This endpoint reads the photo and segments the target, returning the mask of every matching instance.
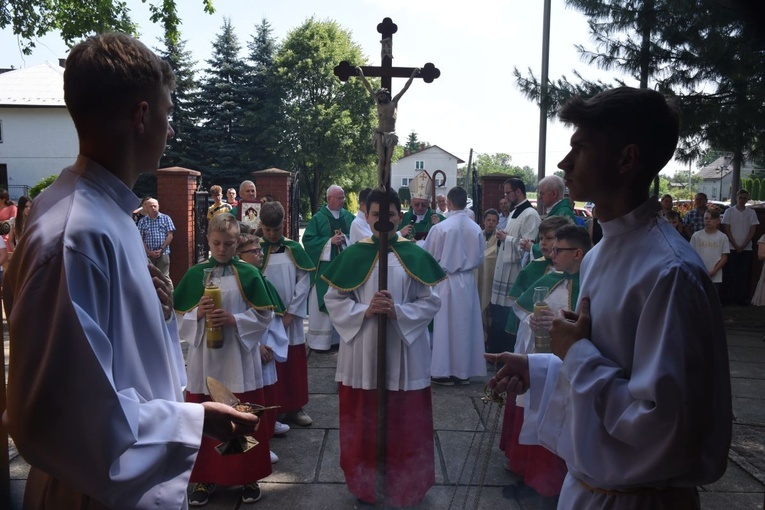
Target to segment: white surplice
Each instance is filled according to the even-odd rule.
[[[395,303],[396,321],[387,320],[387,389],[391,391],[424,389],[430,385],[430,351],[428,326],[441,305],[441,300],[431,287],[419,282],[408,275],[395,254],[388,253],[388,289]],[[350,292],[343,292],[331,286],[325,296],[325,303],[333,324],[341,338],[337,364],[336,381],[351,388],[368,390],[377,388],[377,318],[364,319],[364,314],[378,287],[379,266],[377,262],[367,281],[360,287]]]
[[[305,333],[303,321],[307,314],[307,302],[310,286],[310,273],[296,267],[291,256],[286,252],[269,255],[267,267],[263,270],[263,275],[273,284],[282,300],[286,312],[296,317],[290,326],[286,328],[290,346],[301,345],[305,343]]]
[[[454,210],[448,218],[432,227],[423,247],[436,259],[449,277],[437,285],[436,290],[442,302],[441,308],[435,318],[433,330],[433,354],[431,373],[433,377],[457,377],[461,379],[486,375],[486,365],[483,355],[484,350],[481,313],[475,271],[483,262],[486,242],[480,227],[468,217],[464,210]]]
[[[206,322],[204,318],[198,319],[196,306],[184,314],[178,313],[179,329],[179,337],[189,343],[187,358],[188,390],[193,393],[210,395],[205,380],[209,375],[220,381],[233,393],[241,393],[262,388],[264,384],[259,349],[260,344],[267,339],[266,333],[274,316],[273,310],[259,310],[251,308],[241,295],[240,285],[236,276],[231,274],[220,278],[220,286],[222,297],[222,308],[233,314],[237,326],[224,326],[223,331],[223,347],[219,349],[210,349],[206,347]],[[286,344],[281,355],[286,358]]]
[[[536,240],[538,233],[538,228],[541,222],[539,215],[533,207],[528,207],[519,213],[517,217],[513,217],[513,212],[504,230],[507,235],[506,239],[499,244],[492,286],[491,304],[507,307],[512,306],[512,300],[508,297],[508,293],[522,268],[521,261],[524,253],[520,248],[519,244],[521,239],[527,239]]]
[[[372,232],[368,224],[366,216],[363,211],[359,210],[356,214],[356,216],[351,224],[349,236],[349,240],[350,244],[353,244],[364,238],[372,236]]]
[[[130,215],[140,201],[113,173],[80,155],[36,201],[3,283],[11,346],[8,392],[9,430],[23,458],[33,466],[26,488],[28,508],[62,508],[79,503],[78,508],[92,508],[97,500],[111,508],[184,508],[187,484],[201,442],[204,413],[201,405],[182,402],[186,376],[174,318],[166,323],[147,266],[143,243]],[[50,482],[56,484],[60,501],[51,492]]]
[[[601,489],[625,489],[651,487],[694,487],[715,481],[725,472],[732,422],[730,375],[723,319],[718,301],[707,299],[716,292],[704,266],[688,242],[678,236],[669,223],[657,219],[658,204],[651,200],[623,217],[602,223],[604,238],[585,256],[581,269],[580,297],[591,298],[591,335],[574,343],[563,362],[554,355],[529,355],[530,387],[521,438],[522,443],[543,445],[565,460],[570,470],[559,500],[559,508],[667,508],[666,499],[672,491],[640,492],[611,495],[587,490],[579,481]]]

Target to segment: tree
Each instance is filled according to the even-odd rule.
[[[11,26],[14,34],[20,37],[23,53],[29,55],[36,46],[34,39],[41,37],[50,32],[58,31],[65,42],[71,45],[77,40],[89,35],[109,31],[119,31],[135,34],[137,27],[130,18],[130,10],[125,1],[100,0],[96,1],[66,0],[51,0],[34,2],[27,0],[9,0],[0,3],[0,30]],[[162,24],[166,35],[173,43],[178,41],[180,20],[177,13],[176,0],[149,1],[152,22]],[[204,11],[211,15],[214,11],[213,0],[202,0]]]
[[[420,144],[417,133],[413,129],[408,136],[407,141],[404,147],[410,154],[416,152],[420,150]]]
[[[197,63],[192,60],[191,53],[185,49],[186,41],[180,40],[176,43],[165,37],[164,42],[164,48],[157,50],[158,54],[170,64],[174,71],[176,88],[171,93],[171,97],[174,107],[172,112],[171,125],[175,133],[173,139],[168,139],[166,150],[160,163],[160,167],[179,166],[195,169],[200,167],[202,155],[196,142],[196,138],[199,134],[199,119],[196,109],[198,105],[198,86],[196,81],[194,67]]]
[[[203,121],[195,142],[201,151],[200,169],[205,177],[223,186],[237,186],[252,170],[243,164],[243,150],[246,144],[246,131],[243,123],[248,104],[248,98],[243,92],[247,85],[248,68],[239,55],[241,47],[229,19],[225,19],[220,32],[213,43],[213,54],[207,62],[206,77],[202,80],[199,98],[198,114]]]
[[[641,87],[653,87],[676,97],[683,113],[682,138],[676,157],[687,162],[697,159],[705,146],[718,147],[734,154],[733,163],[734,183],[738,183],[744,152],[755,154],[765,153],[765,100],[765,57],[765,39],[757,38],[754,17],[746,14],[734,0],[700,0],[696,2],[673,0],[567,0],[568,4],[582,11],[589,17],[590,30],[599,53],[577,47],[584,60],[606,69],[617,69],[639,80]],[[516,68],[515,73],[518,85],[527,96],[546,107],[552,115],[568,97],[574,94],[590,97],[609,85],[602,82],[588,82],[575,73],[582,83],[573,84],[564,77],[556,82],[550,82],[547,97],[541,97],[541,85],[531,72],[529,78],[523,78]]]
[[[247,105],[244,114],[244,136],[247,144],[242,148],[244,160],[248,167],[254,169],[263,169],[281,165],[278,149],[280,134],[277,129],[281,92],[274,80],[275,72],[274,59],[277,48],[277,41],[272,35],[273,30],[267,20],[263,19],[248,44],[249,54],[248,59],[249,67],[243,92],[247,97]]]
[[[373,160],[374,151],[370,143],[373,121],[373,105],[361,82],[353,78],[343,85],[333,74],[334,66],[344,60],[363,66],[364,60],[360,46],[352,41],[349,32],[343,29],[334,21],[321,21],[311,18],[289,33],[277,52],[275,60],[276,69],[275,86],[283,93],[277,129],[283,134],[281,145],[284,157],[292,169],[300,169],[301,186],[309,190],[311,211],[316,211],[323,201],[323,193],[330,184],[336,183],[348,189],[358,189],[364,183],[375,182]]]
[[[511,164],[512,158],[509,154],[503,153],[490,154],[476,153],[473,165],[479,176],[489,174],[506,174],[510,177],[519,177],[525,184],[528,191],[536,190],[537,176],[534,170],[527,166],[521,167]]]

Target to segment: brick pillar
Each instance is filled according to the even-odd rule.
[[[195,220],[193,195],[197,189],[197,181],[201,173],[197,171],[179,167],[162,168],[157,171],[157,196],[160,206],[160,211],[170,216],[176,229],[170,248],[170,277],[176,286],[188,269],[197,262],[194,259],[194,244]]]
[[[508,174],[493,173],[480,176],[480,181],[482,188],[482,203],[479,204],[481,213],[485,212],[487,209],[492,208],[499,210],[499,202],[504,196],[503,182],[510,177]],[[479,222],[482,226],[482,218]]]
[[[280,202],[285,209],[284,230],[284,237],[291,238],[290,226],[291,224],[290,219],[292,215],[290,208],[290,187],[292,180],[292,176],[291,172],[275,168],[269,168],[269,169],[258,171],[252,173],[257,189],[257,196],[260,198],[269,195],[276,201]]]

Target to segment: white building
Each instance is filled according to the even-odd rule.
[[[28,188],[50,175],[57,175],[61,169],[73,163],[78,153],[78,141],[75,128],[64,103],[63,80],[64,67],[46,62],[32,67],[3,72],[0,76],[0,187],[8,189],[12,199],[28,192]]]
[[[698,187],[697,192],[705,193],[709,200],[729,201],[731,197],[732,179],[733,168],[732,163],[732,155],[730,154],[719,158],[708,165],[699,170],[699,175],[703,178]],[[744,161],[741,166],[740,179],[749,178],[755,169],[750,162]]]
[[[445,183],[440,177],[437,181],[436,194],[446,194],[449,189],[457,185],[457,165],[465,162],[461,159],[435,145],[433,145],[403,157],[393,164],[391,168],[391,187],[395,190],[408,186],[409,182],[419,171],[424,170],[432,176],[437,169],[443,171],[446,177]]]

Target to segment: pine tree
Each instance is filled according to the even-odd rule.
[[[197,63],[192,60],[191,53],[185,49],[186,42],[181,40],[176,44],[166,38],[164,42],[166,47],[157,50],[158,54],[170,64],[175,74],[175,90],[171,92],[171,97],[174,107],[172,112],[171,125],[175,133],[174,137],[168,140],[166,150],[160,163],[160,167],[180,166],[192,169],[199,169],[201,155],[196,142],[199,134],[198,121],[198,116],[195,109],[198,105],[198,88],[195,78],[194,67]]]
[[[258,170],[280,165],[281,161],[279,153],[279,133],[276,127],[279,114],[281,95],[274,77],[274,58],[277,48],[277,41],[272,35],[273,30],[267,20],[263,19],[248,45],[248,73],[246,79],[246,86],[243,90],[247,97],[247,104],[244,120],[244,135],[247,143],[243,149],[243,156],[248,168]]]
[[[417,133],[413,129],[408,136],[407,141],[405,147],[410,154],[416,152],[420,150],[420,144]]]
[[[239,56],[241,47],[229,19],[225,19],[220,32],[213,43],[213,52],[211,58],[207,61],[206,76],[201,82],[198,111],[202,121],[197,143],[201,153],[200,170],[205,178],[212,184],[218,184],[224,187],[237,187],[249,174],[252,169],[244,164],[242,155],[247,139],[243,121],[247,107],[247,97],[242,91],[246,89],[248,70],[246,64]]]

